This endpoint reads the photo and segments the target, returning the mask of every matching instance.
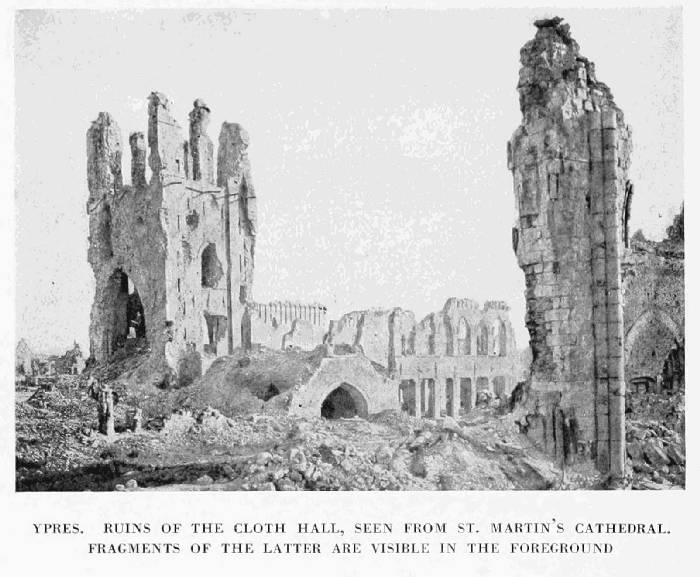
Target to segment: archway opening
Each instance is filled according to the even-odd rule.
[[[329,419],[351,418],[357,416],[364,418],[368,416],[366,401],[361,393],[354,387],[346,383],[344,383],[328,393],[321,406],[321,417]]]
[[[664,380],[663,387],[669,389],[674,388],[673,381],[678,385],[684,378],[681,360],[683,345],[679,343],[679,331],[673,320],[661,311],[653,310],[645,313],[640,316],[627,333],[625,344],[625,377],[629,386],[633,380],[644,377],[649,377],[655,380],[660,377]]]
[[[499,356],[507,356],[508,352],[508,335],[506,326],[503,320],[500,320],[498,327],[498,352]]]
[[[462,317],[459,322],[458,327],[458,336],[457,334],[458,342],[458,355],[471,355],[471,331],[469,326],[464,318]]]
[[[478,328],[477,339],[477,356],[487,356],[489,353],[489,329],[487,325],[482,322]]]
[[[146,322],[143,305],[138,291],[129,276],[121,269],[116,269],[109,279],[108,298],[107,324],[104,328],[104,336],[107,352],[111,355],[119,349],[125,348],[129,351],[133,350],[140,344],[145,344],[146,336]]]

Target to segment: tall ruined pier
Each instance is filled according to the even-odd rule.
[[[518,218],[513,233],[514,249],[526,280],[526,318],[533,358],[525,418],[528,434],[558,459],[571,462],[576,455],[593,457],[599,470],[615,478],[623,477],[625,465],[623,327],[620,263],[626,235],[631,189],[627,176],[631,146],[630,133],[608,87],[596,79],[593,63],[579,54],[579,47],[560,18],[536,21],[537,34],[521,50],[521,66],[518,87],[522,120],[508,145],[508,163],[513,175]]]

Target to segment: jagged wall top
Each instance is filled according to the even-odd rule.
[[[211,110],[202,99],[196,99],[189,115],[189,137],[184,139],[180,125],[171,112],[169,99],[163,93],[153,91],[148,98],[148,126],[147,137],[141,132],[132,132],[128,138],[132,157],[132,185],[138,189],[147,185],[145,176],[146,158],[154,178],[165,173],[187,179],[216,185],[217,180],[224,181],[230,176],[244,175],[249,197],[253,195],[247,149],[250,141],[247,133],[239,124],[223,122],[219,142],[218,160],[220,164],[218,180],[215,173],[213,143],[207,134]],[[121,132],[114,118],[108,112],[100,112],[87,133],[88,173],[88,184],[93,198],[109,190],[113,192],[122,187],[122,173],[121,169],[122,147]]]
[[[520,52],[521,67],[518,88],[520,96],[520,108],[526,122],[547,115],[560,108],[564,114],[576,115],[584,110],[600,110],[613,106],[618,114],[618,124],[624,124],[622,113],[616,108],[611,90],[603,83],[597,80],[593,63],[581,55],[578,43],[571,37],[569,25],[564,23],[561,17],[537,20],[534,24],[537,29],[535,37],[524,45]]]
[[[122,154],[121,132],[116,122],[108,112],[100,112],[97,119],[93,121],[87,132],[87,147],[88,159],[87,168],[88,186],[91,198],[97,198],[101,195],[109,192],[114,193],[122,186],[122,170],[121,166]]]

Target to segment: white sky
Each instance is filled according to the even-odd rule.
[[[511,230],[515,215],[511,176],[506,165],[506,143],[520,120],[517,91],[520,47],[534,35],[533,19],[555,14],[548,10],[494,9],[466,11],[397,11],[79,12],[21,13],[16,28],[16,283],[17,337],[26,337],[35,350],[62,350],[76,340],[88,351],[88,326],[94,283],[87,256],[85,132],[99,111],[109,111],[119,123],[125,145],[130,131],[146,130],[146,96],[154,89],[169,95],[186,134],[187,116],[194,98],[202,97],[212,109],[210,135],[216,142],[221,121],[239,121],[251,134],[249,150],[260,211],[253,296],[258,302],[279,298],[327,304],[331,318],[360,308],[402,306],[421,316],[440,307],[449,296],[508,300],[519,348],[528,343],[524,323],[524,280],[511,249]],[[631,229],[643,228],[648,237],[660,239],[682,200],[682,72],[679,9],[571,10],[555,10],[568,21],[584,55],[595,62],[598,78],[609,85],[633,130],[632,178],[635,186]],[[123,173],[128,180],[130,159],[126,145]]]

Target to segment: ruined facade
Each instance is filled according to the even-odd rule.
[[[90,236],[88,258],[96,278],[96,291],[91,316],[90,334],[91,354],[97,361],[105,360],[131,340],[144,339],[150,348],[152,360],[169,369],[183,383],[201,374],[218,355],[229,354],[235,347],[251,345],[254,327],[252,294],[256,230],[256,198],[247,151],[250,138],[239,124],[223,122],[215,157],[215,147],[207,132],[210,110],[202,100],[196,100],[189,116],[189,135],[185,138],[164,94],[154,92],[149,96],[147,136],[138,131],[130,135],[131,185],[122,183],[122,138],[118,125],[108,113],[101,113],[87,132]],[[293,318],[285,318],[286,334],[293,331]]]
[[[622,263],[625,339],[624,343],[625,359],[625,376],[628,389],[646,391],[652,387],[656,389],[674,390],[684,385],[685,334],[684,261],[683,214],[681,213],[669,228],[667,237],[659,242],[647,241],[639,232],[633,237],[624,253]]]
[[[521,66],[518,86],[522,121],[508,145],[508,166],[512,170],[518,218],[513,231],[513,246],[526,280],[526,319],[533,359],[525,425],[528,433],[557,458],[571,460],[577,455],[593,457],[599,469],[617,479],[624,474],[624,378],[621,261],[627,228],[632,188],[627,176],[631,148],[630,131],[607,86],[596,79],[594,65],[581,55],[567,25],[558,18],[536,22],[537,34],[521,50]]]
[[[346,314],[331,325],[327,341],[332,349],[343,349],[360,352],[373,362],[385,368],[398,385],[398,400],[403,410],[417,416],[439,417],[443,412],[451,416],[468,411],[476,405],[477,392],[484,391],[505,399],[515,386],[520,364],[507,304],[499,301],[488,301],[482,308],[474,300],[449,298],[441,311],[430,314],[417,323],[413,312],[400,309],[359,311]]]
[[[437,417],[444,413],[454,416],[475,406],[478,391],[505,398],[513,389],[521,368],[506,303],[490,300],[482,307],[468,299],[449,299],[443,308],[417,323],[413,313],[399,309],[350,313],[329,325],[325,306],[279,301],[260,303],[253,301],[253,278],[257,224],[256,199],[247,152],[249,137],[238,124],[222,123],[217,150],[207,133],[211,110],[198,98],[189,116],[189,135],[185,139],[164,95],[153,92],[149,98],[147,136],[140,132],[130,134],[131,184],[124,184],[122,176],[122,136],[112,116],[102,112],[87,132],[90,236],[88,257],[97,281],[90,328],[91,355],[97,362],[108,360],[118,351],[150,350],[149,361],[165,373],[163,381],[187,384],[204,373],[216,358],[258,345],[278,351],[311,351],[322,345],[326,353],[314,376],[296,391],[290,411],[308,414],[347,412],[352,408],[358,415],[399,407],[415,415]]]
[[[267,303],[252,303],[247,307],[251,325],[252,343],[263,344],[269,348],[286,350],[298,348],[304,350],[310,350],[321,344],[328,329],[327,311],[325,306],[318,304],[307,304],[285,301],[276,301]]]

